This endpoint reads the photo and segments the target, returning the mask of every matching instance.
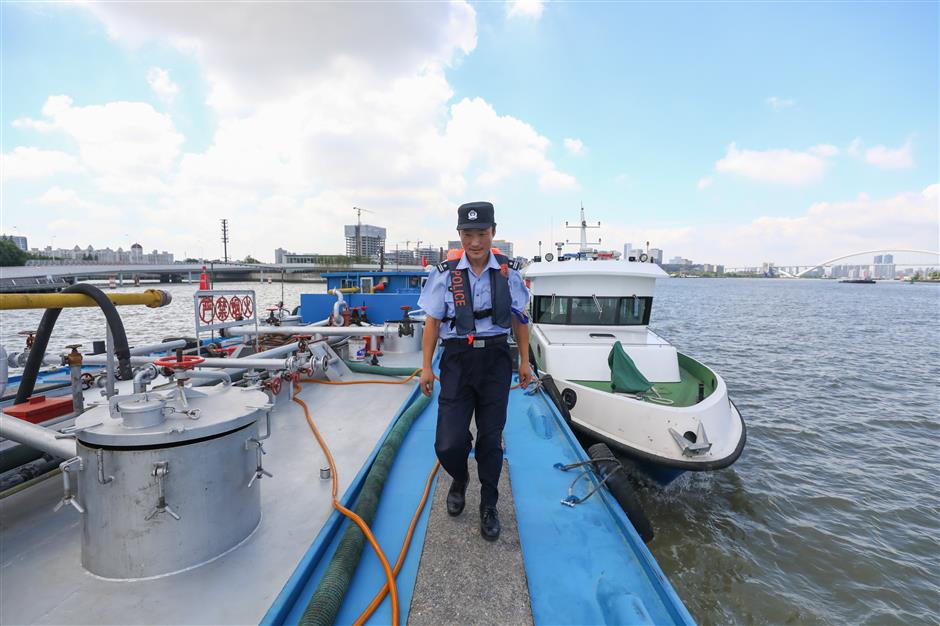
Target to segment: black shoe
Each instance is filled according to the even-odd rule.
[[[489,541],[496,541],[500,534],[501,527],[496,506],[485,506],[481,505],[480,509],[481,523],[480,521],[481,534],[483,538]]]
[[[457,516],[461,514],[465,506],[465,494],[467,487],[467,483],[461,483],[454,481],[451,485],[446,499],[447,511],[450,516]]]

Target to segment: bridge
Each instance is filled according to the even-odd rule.
[[[922,250],[904,249],[897,248],[893,249],[883,249],[862,251],[836,257],[822,262],[812,266],[808,266],[792,276],[798,278],[802,277],[815,270],[823,268],[844,260],[859,256],[867,255],[890,254],[910,254],[927,255],[935,257],[936,266],[940,264],[940,252]],[[926,263],[913,263],[901,262],[895,261],[893,265],[900,265],[910,267],[931,265]],[[871,263],[859,263],[859,265],[874,265]]]
[[[304,278],[317,279],[324,272],[359,271],[379,271],[379,264],[302,264],[290,263],[274,264],[210,263],[138,264],[103,264],[89,262],[85,263],[50,263],[0,268],[0,292],[53,291],[82,280],[114,278],[117,283],[123,284],[126,279],[135,282],[145,279],[156,279],[163,283],[182,282],[197,282],[204,266],[214,281],[223,282],[256,280],[267,276],[276,277],[288,274],[303,274]],[[386,263],[384,269],[421,270],[420,266],[398,266]]]
[[[866,250],[838,256],[812,265],[794,264],[774,264],[772,270],[775,275],[787,278],[801,278],[816,270],[834,265],[839,262],[857,257],[869,255],[896,254],[901,255],[921,255],[933,258],[928,262],[913,262],[908,258],[897,259],[889,264],[906,268],[940,268],[940,252],[924,250],[892,248],[890,249]],[[726,267],[724,272],[746,272],[759,273],[765,269],[760,267]],[[861,262],[849,263],[849,265],[874,266],[876,265],[869,259]]]

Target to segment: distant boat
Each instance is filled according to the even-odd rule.
[[[868,278],[864,279],[844,279],[839,281],[840,283],[861,284],[874,284],[877,282],[873,279]]]

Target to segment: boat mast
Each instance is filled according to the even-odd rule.
[[[585,218],[584,208],[582,201],[580,212],[580,226],[571,226],[567,221],[565,222],[566,228],[576,228],[580,229],[580,252],[587,252],[591,250],[587,247],[590,245],[599,245],[601,242],[600,238],[595,242],[587,242],[587,229],[592,228],[600,228],[600,222],[598,221],[596,225],[588,225]],[[570,244],[570,240],[565,242]]]

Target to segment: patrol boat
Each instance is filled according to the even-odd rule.
[[[548,254],[527,266],[523,272],[532,293],[531,311],[530,354],[540,375],[549,375],[545,385],[557,406],[572,427],[608,444],[611,448],[635,461],[638,469],[664,486],[684,472],[718,470],[732,465],[742,453],[746,439],[746,426],[720,375],[701,362],[681,352],[649,328],[656,279],[669,277],[646,253],[620,260],[587,248],[583,207],[581,215],[581,251],[570,256]]]
[[[438,390],[426,399],[416,385],[423,325],[410,311],[394,322],[353,324],[344,308],[311,324],[291,324],[281,315],[268,324],[257,318],[254,293],[233,289],[194,292],[195,341],[178,340],[134,347],[113,304],[162,306],[168,295],[106,294],[85,285],[74,285],[63,294],[18,299],[22,306],[49,306],[28,352],[9,355],[27,368],[6,390],[33,398],[5,408],[0,418],[5,464],[35,449],[41,457],[28,463],[46,470],[35,478],[16,466],[1,473],[0,513],[2,589],[0,624],[235,624],[466,623],[474,616],[500,623],[693,624],[692,618],[605,485],[614,474],[600,476],[550,399],[535,385],[510,390],[499,504],[504,530],[496,543],[482,541],[474,514],[476,486],[468,490],[467,512],[455,519],[445,514],[448,480],[441,480],[433,448]],[[78,345],[63,356],[45,350],[60,307],[96,305],[106,312],[109,340],[103,354],[83,354]],[[378,367],[349,360],[350,342],[367,337],[383,339]],[[66,369],[38,370],[51,360],[66,364]],[[0,293],[0,309],[15,306]],[[49,397],[36,399],[38,384]]]

